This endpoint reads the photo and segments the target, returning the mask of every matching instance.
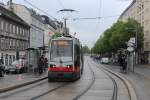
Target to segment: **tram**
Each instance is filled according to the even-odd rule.
[[[63,36],[52,39],[51,40],[49,46],[49,59],[48,76],[48,80],[49,82],[53,80],[74,81],[73,80],[81,79],[80,78],[83,72],[83,58],[82,47],[80,41],[76,38],[73,37],[69,35],[70,36]]]

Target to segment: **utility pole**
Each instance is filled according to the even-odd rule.
[[[64,22],[64,34],[62,35],[69,35],[69,33],[67,33],[67,19],[68,21],[67,17],[65,17],[63,18]],[[76,11],[72,9],[63,9],[58,11],[59,12],[71,12],[71,13]]]
[[[68,35],[67,30],[66,22],[67,20],[68,19],[64,18],[64,22],[65,28],[65,34],[63,35]]]

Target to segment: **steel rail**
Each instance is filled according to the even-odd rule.
[[[77,96],[72,99],[72,100],[76,100],[80,98],[82,96],[92,87],[94,83],[96,78],[95,77],[94,71],[92,69],[89,64],[89,62],[87,62],[88,65],[92,75],[92,79],[88,86],[87,87],[87,88],[80,92]]]
[[[99,67],[96,63],[92,62],[96,65],[97,68],[101,69],[105,72],[107,72],[115,76],[122,81],[126,88],[128,92],[129,100],[132,100],[131,92],[128,85],[122,77],[123,76],[120,76],[117,74],[111,71],[106,68],[102,67]],[[111,99],[114,100],[118,100],[116,99]],[[112,76],[112,78],[113,78],[113,77]]]
[[[91,67],[88,68],[90,69],[92,76],[92,80],[87,87],[87,88],[80,92],[77,96],[72,99],[73,100],[77,100],[78,99],[83,95],[91,88],[95,81],[95,76],[94,72]],[[50,93],[55,91],[66,86],[67,85],[71,83],[65,83],[57,87],[47,91],[41,94],[30,99],[30,100],[34,100],[38,99],[43,96]],[[88,64],[89,66],[89,63]]]
[[[35,100],[47,94],[57,90],[69,84],[70,83],[65,83],[63,84],[58,86],[54,88],[40,94],[36,96],[31,98],[30,100]]]
[[[34,84],[29,84],[34,86],[28,87],[24,89],[22,89],[8,94],[4,94],[4,95],[0,96],[0,99],[6,98],[10,96],[17,94],[17,93],[24,92],[24,91],[28,91],[28,90],[36,87],[45,84],[47,82],[47,80],[45,80],[38,82],[36,84],[34,83]],[[22,87],[23,88],[26,86]],[[8,92],[10,92],[8,91]],[[34,84],[35,84],[35,85]],[[18,88],[17,88],[18,89]],[[2,93],[1,94],[2,94]]]
[[[104,72],[112,81],[114,86],[113,92],[113,96],[112,96],[111,100],[117,100],[118,90],[118,86],[116,80],[109,74],[107,73],[109,72],[105,72],[107,71],[99,67],[94,63],[92,62],[96,67],[97,68]]]
[[[0,89],[0,93],[3,93],[11,91],[17,89],[27,86],[32,85],[30,84],[35,84],[48,78],[46,77],[42,77],[44,78],[41,78],[30,81],[16,85],[4,88],[5,89]]]

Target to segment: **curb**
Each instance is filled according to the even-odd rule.
[[[108,71],[118,77],[123,81],[127,88],[130,96],[130,100],[138,100],[137,97],[137,96],[134,89],[127,79],[125,78],[121,75],[120,74],[113,71],[105,67],[104,66],[103,64],[102,67],[102,68],[107,71]]]
[[[37,79],[35,79],[35,80],[22,83],[21,83],[17,85],[11,86],[1,89],[0,88],[0,93],[2,93],[16,89],[29,85],[40,81],[44,80],[48,78],[47,76]]]

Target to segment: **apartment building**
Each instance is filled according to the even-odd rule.
[[[30,25],[30,48],[36,48],[34,49],[39,48],[40,48],[44,46],[44,22],[43,22],[41,17],[38,13],[37,14],[35,10],[28,8],[27,7],[23,5],[17,4],[12,3],[10,6],[9,3],[6,7],[9,9],[10,8],[12,8],[13,12],[26,22],[26,23]]]
[[[47,47],[48,47],[49,41],[49,40],[52,36],[53,35],[54,35],[57,29],[55,22],[56,21],[51,20],[48,16],[44,15],[41,15],[43,21],[45,25],[43,26],[45,27],[44,30],[44,46]]]
[[[29,46],[29,34],[30,26],[26,23],[19,17],[11,11],[5,8],[4,5],[0,5],[0,58],[2,58],[4,62],[4,65],[8,66],[12,64],[13,61],[22,57],[24,57],[25,53],[25,51]]]
[[[144,28],[144,44],[143,48],[144,54],[143,53],[144,57],[145,61],[146,59],[146,63],[150,63],[150,1],[146,0],[134,0],[126,9],[121,15],[119,18],[120,21],[126,21],[129,19],[127,18],[132,18],[138,21]]]

